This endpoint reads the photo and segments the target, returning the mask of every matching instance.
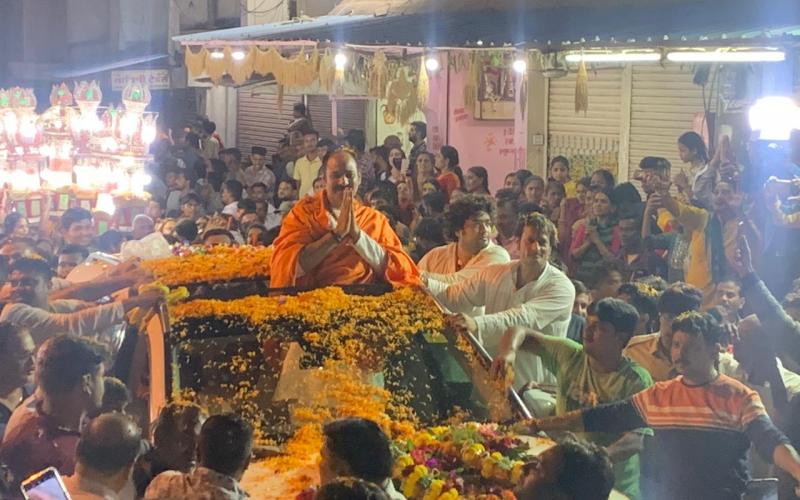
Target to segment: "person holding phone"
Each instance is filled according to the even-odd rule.
[[[711,210],[680,202],[673,198],[669,191],[669,184],[661,183],[658,190],[650,196],[648,203],[652,209],[665,208],[674,216],[689,239],[688,257],[685,267],[685,281],[703,290],[707,306],[713,300],[715,287],[724,277],[732,271],[736,261],[736,243],[740,234],[746,236],[751,246],[757,248],[753,255],[760,255],[761,241],[760,233],[749,219],[744,216],[742,209],[744,194],[739,191],[739,186],[731,182],[719,181],[714,188],[710,202]]]

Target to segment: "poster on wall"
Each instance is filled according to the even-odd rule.
[[[475,104],[475,118],[479,120],[514,120],[516,98],[515,93],[516,86],[515,75],[511,69],[512,65],[512,55],[507,53],[498,53],[484,59],[482,68],[479,73],[478,98]]]

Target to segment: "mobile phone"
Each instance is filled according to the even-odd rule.
[[[21,483],[21,490],[25,499],[34,500],[71,500],[66,488],[58,471],[54,467],[50,467],[33,475]]]
[[[401,162],[401,166],[400,170],[402,175],[404,175],[404,176],[409,174],[409,161],[407,158],[403,158]]]

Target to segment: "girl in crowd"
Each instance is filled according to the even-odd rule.
[[[543,203],[543,199],[545,191],[545,183],[543,178],[537,175],[532,175],[525,181],[523,193],[524,202],[536,204],[541,207]]]
[[[598,169],[591,174],[590,181],[590,190],[594,192],[614,189],[615,181],[613,174],[609,171],[605,169]]]
[[[590,282],[600,262],[604,259],[613,259],[619,256],[621,249],[621,240],[616,215],[616,208],[612,191],[608,190],[599,190],[594,193],[592,200],[591,216],[577,226],[571,243],[570,252],[574,268],[574,278],[586,282]]]
[[[410,226],[414,217],[414,206],[412,193],[410,188],[408,182],[400,182],[396,184],[398,197],[398,220],[407,226]]]
[[[513,172],[506,175],[504,182],[504,188],[513,191],[515,195],[519,196],[522,191],[522,184],[515,172]]]
[[[558,227],[562,206],[562,201],[566,199],[566,193],[564,185],[554,180],[547,184],[545,195],[545,210],[552,222]]]
[[[374,166],[376,179],[379,181],[389,180],[391,176],[391,168],[389,162],[389,152],[387,148],[382,145],[372,148],[370,151],[374,159]]]
[[[5,219],[3,226],[3,237],[24,238],[29,236],[29,227],[27,219],[19,212],[11,212]]]
[[[556,156],[551,160],[548,173],[549,181],[554,181],[563,185],[565,189],[567,198],[575,197],[576,191],[576,185],[575,181],[571,180],[570,173],[570,162],[565,156]]]
[[[391,174],[389,180],[395,184],[398,184],[405,181],[408,174],[408,172],[402,172],[402,165],[403,161],[406,157],[405,153],[399,148],[393,148],[389,151],[388,160],[391,170]]]
[[[520,189],[525,183],[533,174],[532,172],[526,169],[520,169],[522,170],[518,170],[514,173],[517,177],[519,181]]]
[[[470,168],[469,168],[464,178],[466,191],[471,194],[486,195],[490,195],[488,180],[488,172],[483,166],[475,166]]]
[[[561,255],[562,259],[565,263],[569,264],[571,260],[570,255],[570,248],[575,225],[578,221],[587,217],[590,205],[588,201],[590,192],[590,177],[582,177],[576,184],[576,193],[575,197],[569,197],[562,201],[561,210],[558,225],[559,234],[561,246]]]
[[[717,170],[710,168],[708,150],[702,137],[694,132],[686,132],[678,138],[678,149],[681,160],[689,165],[689,175],[683,172],[676,174],[674,178],[674,182],[679,191],[690,201],[705,208],[711,208],[711,198]]]
[[[414,176],[415,182],[412,186],[414,191],[414,196],[415,202],[421,201],[422,195],[421,190],[423,185],[427,179],[436,177],[434,165],[435,165],[435,159],[433,154],[426,152],[421,152],[417,157]]]
[[[440,152],[436,154],[436,168],[440,174],[437,180],[448,198],[454,189],[460,188],[464,186],[463,178],[459,164],[459,158],[458,151],[452,146],[446,145],[441,148]]]

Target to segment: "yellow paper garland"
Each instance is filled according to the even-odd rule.
[[[188,46],[185,49],[185,63],[190,76],[193,77],[199,77],[205,71],[206,55],[207,50],[203,47],[196,53],[192,51],[192,47]]]

